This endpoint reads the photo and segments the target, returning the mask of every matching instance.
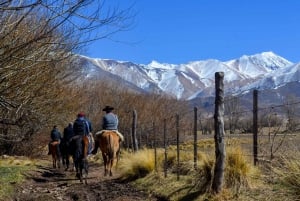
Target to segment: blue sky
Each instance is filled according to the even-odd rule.
[[[140,64],[147,64],[154,60],[161,63],[182,64],[192,61],[211,59],[217,59],[221,61],[226,61],[238,58],[244,55],[251,55],[263,52],[270,51],[294,63],[300,62],[300,1],[296,0],[189,0],[186,1],[172,0],[125,0],[128,5],[135,3],[133,8],[137,13],[135,20],[135,26],[129,31],[116,33],[112,40],[103,39],[92,43],[87,48],[86,56],[94,58],[112,59],[124,61],[129,61]]]

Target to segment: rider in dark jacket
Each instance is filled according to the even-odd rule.
[[[61,134],[58,129],[56,125],[55,125],[52,130],[51,133],[50,138],[51,136],[51,140],[48,145],[48,151],[49,149],[48,155],[52,154],[50,152],[50,144],[53,142],[57,141],[58,143],[59,144],[60,144],[61,138]],[[60,150],[58,145],[57,147],[59,155],[60,154]]]
[[[71,122],[70,122],[67,127],[64,128],[63,136],[63,140],[64,142],[68,142],[74,135],[73,127],[73,123]]]
[[[78,135],[87,136],[89,133],[89,125],[85,118],[85,114],[81,112],[81,113],[78,114],[76,120],[74,122],[73,127],[74,135]]]

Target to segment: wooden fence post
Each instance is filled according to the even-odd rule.
[[[133,145],[133,149],[135,152],[138,151],[138,145],[136,133],[137,116],[137,114],[136,110],[133,110],[133,115],[132,130],[132,135]]]
[[[197,169],[197,140],[198,142],[197,137],[197,107],[194,107],[194,169]]]
[[[155,165],[154,163],[155,167],[155,171],[157,172],[157,149],[156,134],[157,136],[155,129],[155,125],[153,121],[153,129],[154,143],[154,159]]]
[[[179,116],[177,113],[176,118],[176,125],[177,141],[177,182],[179,179],[179,172],[180,160],[179,153],[180,155],[179,144]]]
[[[257,140],[258,132],[258,127],[257,123],[258,119],[258,90],[254,90],[253,93],[253,148],[254,164],[256,167],[258,160],[257,156],[258,152],[258,138]]]
[[[164,165],[164,176],[167,177],[167,146],[166,131],[166,119],[164,119],[164,148],[165,152],[164,156],[165,154]]]
[[[214,123],[215,133],[214,137],[215,143],[215,150],[216,158],[214,172],[214,176],[212,186],[212,191],[215,193],[220,193],[222,189],[223,179],[224,177],[225,159],[226,154],[225,149],[225,139],[224,122],[223,118],[224,114],[224,83],[223,85],[224,73],[222,72],[216,72],[215,75],[215,86],[216,90],[215,105]]]

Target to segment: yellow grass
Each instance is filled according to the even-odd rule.
[[[22,182],[25,178],[25,177],[24,173],[28,170],[32,169],[32,168],[36,162],[33,160],[27,159],[23,157],[14,157],[2,156],[2,157],[0,161],[0,200],[9,200],[9,197],[13,194],[14,186],[14,185]]]
[[[126,158],[126,160],[120,160],[119,165],[118,163],[118,168],[122,175],[122,179],[130,180],[135,179],[142,177],[143,177],[153,171],[154,169],[155,164],[154,159],[154,153],[152,150],[144,149],[135,153],[123,152],[122,153],[122,158]]]
[[[125,152],[121,157],[127,160],[121,160],[119,167],[123,179],[135,180],[134,183],[140,188],[146,189],[150,192],[153,192],[171,200],[187,200],[191,199],[204,200],[228,200],[237,195],[242,187],[245,188],[249,187],[249,177],[252,168],[245,158],[241,149],[229,149],[228,151],[226,160],[225,189],[220,195],[214,196],[210,194],[210,187],[212,182],[213,174],[214,158],[202,152],[198,152],[197,161],[197,168],[194,170],[194,162],[193,153],[186,151],[180,151],[180,162],[178,167],[177,158],[177,152],[173,147],[167,150],[167,177],[165,177],[164,168],[164,152],[161,148],[157,150],[157,173],[154,169],[154,149],[144,149],[134,153]]]

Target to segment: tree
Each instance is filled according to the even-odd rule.
[[[239,114],[241,110],[241,105],[238,97],[237,97],[229,96],[231,97],[226,97],[225,101],[224,99],[224,103],[226,114],[227,118],[228,116],[228,121],[230,134],[234,134],[235,130],[237,129],[238,125],[237,125],[239,121],[241,115]]]
[[[26,142],[34,134],[43,127],[52,126],[51,124],[58,122],[70,115],[66,110],[65,106],[71,105],[69,101],[77,100],[65,98],[67,93],[70,97],[75,96],[77,92],[69,93],[71,89],[71,83],[75,81],[80,75],[81,70],[80,66],[76,65],[78,61],[74,55],[81,52],[83,47],[92,41],[110,37],[117,32],[130,29],[130,23],[134,16],[130,11],[131,7],[121,10],[108,5],[103,1],[95,1],[91,0],[73,1],[56,0],[52,1],[29,0],[27,1],[15,0],[1,1],[0,8],[0,119],[0,144],[5,148],[0,152],[14,152],[16,145],[16,141]],[[56,115],[61,112],[64,115]]]

